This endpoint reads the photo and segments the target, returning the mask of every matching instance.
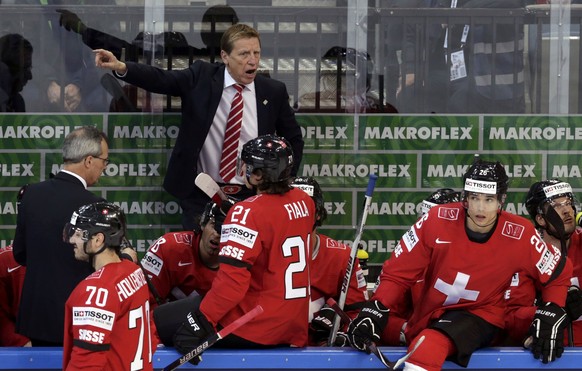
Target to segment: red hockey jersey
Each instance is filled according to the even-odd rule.
[[[153,370],[152,357],[158,343],[154,336],[155,330],[150,308],[148,287],[142,270],[133,262],[122,260],[121,262],[108,264],[89,276],[78,285],[71,294],[65,305],[65,334],[63,352],[63,369],[72,370]]]
[[[21,294],[26,268],[17,263],[14,259],[11,245],[0,249],[0,346],[24,346],[30,339],[15,332],[15,325]]]
[[[310,236],[315,220],[315,209],[313,200],[302,190],[294,188],[284,194],[263,194],[249,198],[234,205],[230,210],[222,227],[221,242],[221,264],[211,289],[203,299],[200,308],[201,312],[214,324],[227,325],[258,305],[263,306],[263,313],[234,332],[235,335],[256,343],[267,345],[287,344],[297,346],[307,345],[308,328],[309,294]]]
[[[562,258],[559,249],[546,246],[532,224],[524,218],[501,210],[493,233],[485,243],[478,243],[470,240],[465,230],[466,211],[460,202],[435,207],[417,221],[403,236],[389,260],[385,262],[380,279],[380,284],[373,296],[389,308],[397,307],[409,288],[420,279],[424,279],[422,294],[414,307],[406,332],[408,341],[412,339],[433,320],[438,318],[447,310],[464,309],[499,327],[504,328],[505,305],[503,295],[516,271],[524,271],[542,283],[547,283]],[[543,294],[545,300],[564,306],[571,270],[566,269],[554,280],[545,286]]]

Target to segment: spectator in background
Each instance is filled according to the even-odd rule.
[[[524,35],[523,24],[504,23],[500,22],[465,24],[442,24],[440,20],[434,23],[429,16],[428,22],[424,30],[426,34],[419,34],[419,28],[412,25],[404,29],[404,38],[402,50],[402,70],[401,85],[398,92],[399,100],[403,105],[401,111],[407,112],[494,113],[520,113],[525,111],[524,68],[523,60],[524,46]],[[460,8],[490,8],[501,9],[524,8],[525,0],[418,0],[418,7]],[[418,40],[428,40],[428,45],[419,45]],[[423,50],[426,54],[420,55]]]
[[[14,260],[11,245],[0,249],[0,346],[8,347],[21,346],[31,346],[30,340],[24,336],[18,334],[15,330],[16,318],[20,302],[21,292],[25,274],[26,268],[20,265]]]
[[[28,81],[32,79],[32,57],[33,49],[31,43],[19,34],[10,34],[0,37],[0,112],[26,112],[26,105],[21,93],[22,90]]]
[[[192,231],[170,232],[157,239],[148,249],[141,262],[154,288],[151,293],[150,300],[152,308],[163,303],[197,295],[204,296],[210,288],[218,270],[219,264],[218,256],[219,252],[220,233],[225,214],[217,204],[211,201],[206,206],[202,215],[197,223],[197,227]]]
[[[202,24],[201,37],[205,47],[200,49],[189,45],[185,37],[181,32],[169,31],[153,35],[149,33],[140,32],[132,42],[128,42],[105,32],[86,26],[77,14],[65,9],[56,10],[61,14],[59,24],[67,30],[81,35],[83,42],[92,49],[106,49],[112,52],[119,60],[138,62],[142,56],[147,64],[151,64],[154,56],[159,57],[167,53],[173,59],[199,57],[204,59],[209,58],[210,62],[214,63],[216,58],[220,56],[220,40],[226,28],[233,24],[238,23],[238,18],[233,8],[225,5],[216,5],[207,9],[202,18]],[[102,84],[105,88],[114,98],[110,107],[110,111],[136,111],[137,101],[137,93],[134,86],[128,85],[122,87],[117,80],[110,75],[105,75],[102,79]],[[143,110],[148,107],[146,95],[146,103],[142,105]]]
[[[36,5],[32,13],[39,16],[26,18],[23,24],[22,33],[33,45],[36,51],[34,55],[35,77],[26,87],[23,91],[23,95],[29,106],[27,111],[38,112],[107,112],[110,98],[100,82],[103,72],[94,66],[91,49],[84,45],[80,36],[66,31],[59,26],[59,13],[55,12],[57,6],[80,6],[85,4],[85,0],[21,0],[20,5]],[[107,18],[94,13],[91,24],[113,26],[107,23]],[[116,5],[115,0],[93,0],[90,5]],[[92,7],[92,11],[99,11],[99,7]]]
[[[120,248],[125,238],[126,220],[123,211],[116,205],[104,202],[98,202],[81,207],[71,215],[70,222],[65,225],[62,235],[64,242],[72,245],[75,259],[91,264],[95,271],[78,284],[69,297],[65,306],[65,337],[63,351],[63,370],[79,370],[83,369],[106,370],[153,370],[152,357],[157,345],[154,327],[149,304],[149,292],[146,279],[141,268],[134,263],[121,258]]]
[[[533,183],[526,197],[525,206],[533,222],[546,244],[560,247],[573,265],[573,271],[565,307],[571,327],[564,334],[565,343],[574,346],[582,346],[582,322],[579,318],[582,314],[582,291],[580,291],[580,281],[582,277],[582,230],[576,227],[576,201],[570,184],[556,178]],[[540,300],[541,289],[527,273],[522,271],[515,273],[505,296],[507,304],[506,317],[506,332],[509,339],[508,345],[523,345]]]
[[[302,95],[294,108],[300,112],[319,111],[326,111],[373,113],[397,113],[396,109],[390,105],[386,105],[380,101],[378,94],[371,90],[372,75],[374,70],[374,64],[369,53],[339,46],[333,46],[322,57],[322,67],[320,71],[321,84],[322,90]]]
[[[332,298],[338,302],[347,266],[350,259],[351,248],[348,246],[318,232],[317,227],[321,226],[327,217],[322,191],[317,181],[311,177],[297,177],[292,181],[291,185],[304,191],[314,200],[316,209],[316,215],[311,238],[311,249],[312,259],[310,267],[311,295],[309,319],[310,323],[310,345],[326,345],[333,326],[335,312],[326,303],[327,299]],[[355,317],[359,309],[368,300],[367,283],[357,257],[354,263],[345,303],[344,310],[349,316]]]
[[[184,230],[193,230],[195,216],[201,214],[210,198],[195,185],[196,174],[203,172],[209,174],[231,196],[237,199],[245,199],[254,191],[244,188],[244,176],[235,172],[237,155],[245,141],[267,134],[276,134],[288,140],[293,148],[294,164],[292,175],[296,174],[302,157],[303,145],[302,133],[289,104],[289,98],[285,85],[279,81],[257,74],[261,55],[261,47],[259,33],[251,27],[244,24],[235,24],[227,30],[221,39],[221,56],[223,64],[213,64],[198,60],[184,70],[164,70],[143,64],[119,61],[110,51],[100,49],[95,51],[95,62],[98,66],[113,70],[115,75],[123,80],[152,92],[182,97],[182,124],[168,166],[163,185],[168,192],[179,199],[183,211],[182,222]],[[238,103],[233,106],[237,119],[228,120],[233,99]],[[228,126],[229,135],[225,136],[227,122],[240,125],[236,128]]]
[[[73,212],[83,205],[104,199],[86,189],[96,183],[109,162],[109,151],[106,135],[93,126],[84,126],[70,132],[65,138],[62,149],[63,161],[63,169],[50,179],[23,187],[20,191],[16,230],[13,245],[14,260],[27,269],[22,292],[21,302],[17,318],[17,332],[29,338],[34,346],[63,346],[64,315],[63,307],[70,293],[79,282],[93,272],[92,267],[85,262],[77,261],[69,245],[61,240],[63,227]]]

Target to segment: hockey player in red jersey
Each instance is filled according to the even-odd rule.
[[[531,218],[546,244],[562,248],[562,238],[568,258],[573,263],[573,273],[565,307],[572,331],[565,331],[565,342],[575,346],[582,346],[582,322],[580,317],[582,313],[582,296],[580,288],[580,281],[582,277],[582,229],[576,228],[576,220],[575,198],[570,184],[557,179],[552,179],[533,183],[526,197],[525,206]],[[528,329],[535,315],[536,307],[535,303],[541,288],[524,272],[516,272],[506,293],[507,306],[506,323],[506,332],[509,338],[509,345],[522,345],[528,336]]]
[[[197,228],[193,231],[170,232],[157,239],[148,249],[141,262],[144,269],[148,275],[153,287],[150,300],[152,308],[163,303],[195,295],[205,295],[210,288],[218,270],[219,263],[218,258],[221,227],[225,217],[222,209],[215,203],[211,201],[206,206],[197,224]]]
[[[532,324],[534,357],[548,363],[561,355],[561,338],[554,335],[563,329],[566,314],[563,308],[571,273],[559,249],[545,244],[531,223],[522,217],[502,211],[508,187],[508,179],[504,167],[498,162],[490,162],[477,159],[464,176],[463,202],[436,206],[416,222],[403,236],[390,259],[385,262],[377,289],[368,305],[362,309],[347,331],[351,345],[363,351],[369,351],[368,344],[379,341],[392,309],[403,299],[408,289],[420,279],[424,279],[422,295],[415,304],[405,334],[412,348],[422,335],[425,339],[405,364],[405,370],[440,370],[446,358],[463,366],[467,365],[473,352],[477,349],[488,346],[504,324],[504,294],[514,272],[523,270],[543,284],[542,300]]]
[[[292,186],[303,190],[314,200],[316,209],[316,219],[311,238],[312,263],[310,268],[311,282],[310,327],[310,345],[319,345],[326,344],[333,325],[335,311],[325,304],[328,298],[332,298],[338,302],[343,281],[350,254],[350,247],[318,232],[316,228],[322,225],[327,216],[321,189],[317,181],[311,177],[297,177],[292,181]],[[366,280],[357,258],[356,259],[347,294],[344,310],[350,317],[355,317],[360,307],[369,299]]]
[[[90,262],[96,271],[79,283],[68,298],[65,307],[65,334],[63,352],[63,370],[153,370],[152,357],[157,345],[154,335],[155,331],[150,316],[149,294],[144,272],[135,263],[120,258],[120,246],[124,238],[126,225],[125,216],[119,207],[104,201],[83,206],[73,213],[63,232],[63,239],[74,246],[74,254],[76,259]]]
[[[240,157],[241,173],[245,175],[247,187],[256,189],[257,195],[237,203],[230,208],[222,228],[219,270],[211,288],[196,309],[195,301],[189,301],[194,307],[189,308],[173,338],[174,345],[180,352],[185,353],[196,347],[218,328],[226,326],[258,305],[263,306],[264,312],[223,339],[217,346],[224,347],[239,347],[306,346],[308,337],[310,238],[316,215],[314,202],[305,192],[290,186],[293,155],[291,147],[285,139],[270,134],[249,141],[243,147]],[[160,337],[165,338],[174,331],[172,322],[184,300],[159,306],[154,313]]]
[[[14,259],[12,249],[12,244],[0,249],[0,346],[9,346],[13,347],[22,346],[31,346],[30,340],[24,336],[16,333],[15,328],[16,319],[26,268],[17,263]]]

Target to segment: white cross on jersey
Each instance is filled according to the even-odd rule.
[[[468,283],[470,276],[464,273],[458,272],[456,276],[455,280],[453,284],[449,284],[439,278],[434,285],[435,289],[448,296],[447,297],[442,306],[446,306],[458,303],[460,299],[464,299],[474,301],[476,300],[479,294],[479,291],[473,290],[469,290],[465,289]]]

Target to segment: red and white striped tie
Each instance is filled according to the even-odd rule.
[[[232,102],[230,112],[227,121],[219,173],[224,182],[228,182],[236,175],[236,164],[238,147],[242,124],[243,108],[243,99],[241,93],[245,85],[236,84],[232,86],[237,90]]]

